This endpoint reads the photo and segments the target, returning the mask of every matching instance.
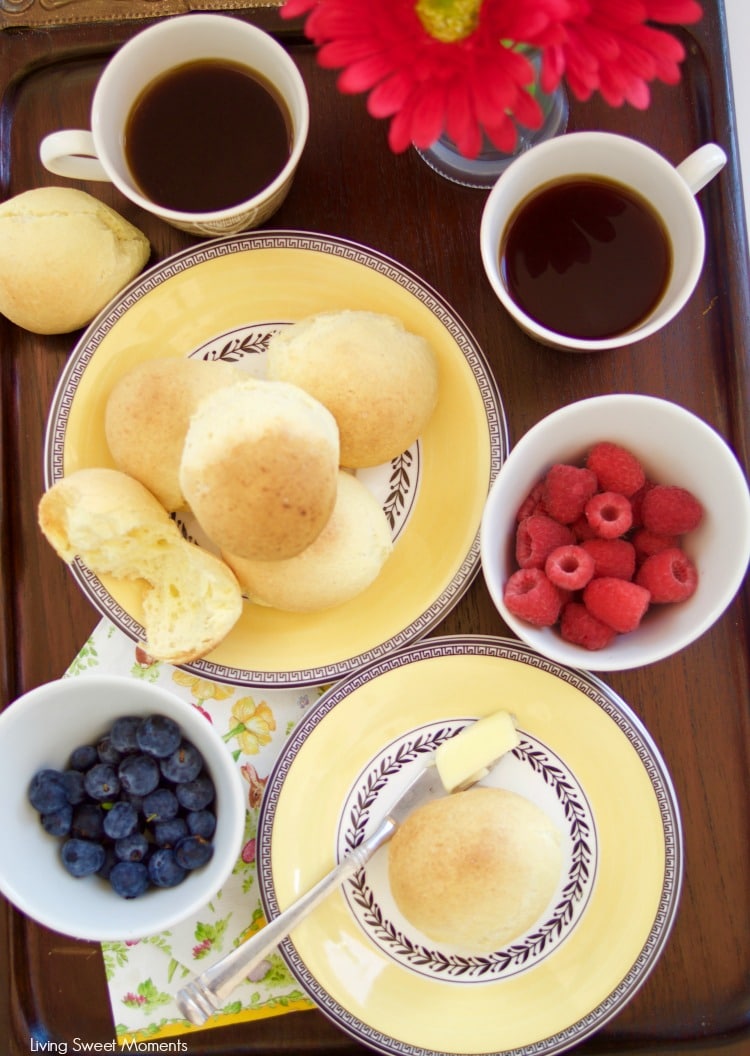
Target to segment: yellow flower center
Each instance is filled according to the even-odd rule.
[[[417,0],[415,10],[426,32],[441,42],[452,43],[468,37],[477,27],[482,0]]]

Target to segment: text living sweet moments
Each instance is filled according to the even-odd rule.
[[[101,1053],[116,1052],[146,1054],[171,1054],[188,1053],[188,1044],[182,1039],[164,1041],[141,1041],[124,1039],[120,1041],[92,1042],[76,1037],[69,1041],[41,1041],[31,1037],[29,1051],[33,1053],[53,1053],[65,1056],[69,1053]]]

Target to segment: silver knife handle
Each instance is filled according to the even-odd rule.
[[[341,862],[308,891],[253,936],[236,947],[179,991],[176,998],[179,1009],[192,1024],[201,1025],[223,1005],[234,990],[245,978],[326,896],[363,867],[378,848],[390,839],[398,826],[389,815],[369,837],[345,856]]]

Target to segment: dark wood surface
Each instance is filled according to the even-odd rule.
[[[268,226],[342,235],[388,254],[432,284],[464,319],[484,350],[499,383],[513,442],[547,412],[578,398],[609,392],[641,392],[672,399],[703,417],[727,439],[746,468],[750,460],[750,315],[747,250],[731,104],[722,0],[706,0],[704,21],[681,35],[689,51],[681,85],[656,87],[650,111],[612,110],[598,103],[572,106],[570,129],[603,128],[632,135],[655,147],[676,163],[704,141],[715,140],[728,151],[729,167],[698,196],[709,236],[705,271],[689,304],[664,332],[628,349],[588,356],[555,352],[537,345],[517,331],[492,294],[479,262],[478,229],[486,192],[458,187],[434,174],[413,151],[394,157],[387,148],[385,125],[366,116],[364,98],[339,95],[333,74],[318,69],[313,51],[286,26],[282,31],[308,85],[312,110],[311,135],[291,195]],[[681,803],[686,845],[686,874],[682,902],[671,939],[655,970],[627,1007],[597,1035],[576,1048],[576,1053],[727,1054],[750,1054],[750,662],[748,658],[749,592],[746,587],[714,628],[681,654],[641,670],[611,673],[605,679],[643,718],[665,757]],[[2,582],[0,694],[4,705],[32,687],[60,676],[99,619],[36,528],[36,506],[41,493],[43,433],[52,391],[77,336],[35,337],[0,319],[2,486]],[[55,180],[41,168],[37,151],[41,136],[60,127],[87,127],[91,95],[102,66],[115,47],[140,27],[130,22],[0,32],[0,199]],[[98,947],[68,940],[36,927],[5,904],[1,905],[0,1030],[13,1056],[31,1052],[30,1037],[62,1041],[112,1042],[113,1030]],[[207,1055],[365,1052],[316,1011],[188,1036],[187,1052]],[[507,635],[480,577],[436,632]],[[157,260],[196,241],[140,213],[107,185],[81,184],[147,231]],[[275,30],[281,27],[273,11],[240,14]]]

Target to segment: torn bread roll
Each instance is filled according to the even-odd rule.
[[[373,312],[346,310],[307,317],[275,334],[269,343],[267,359],[267,377],[298,385],[325,405],[336,419],[340,433],[342,466],[353,468],[371,467],[388,461],[405,451],[421,434],[436,406],[438,394],[438,366],[432,347],[422,336],[409,332],[397,318]]]
[[[224,552],[223,558],[233,570],[249,600],[285,611],[312,612],[340,605],[363,592],[378,576],[393,547],[388,521],[379,503],[362,483],[348,472],[339,472],[336,500],[332,514],[316,539],[299,554],[285,560],[269,561],[247,560]]]
[[[141,483],[115,469],[91,468],[76,471],[53,485],[40,499],[38,514],[41,530],[58,555],[69,564],[77,557],[96,575],[110,575],[118,579],[143,581],[143,621],[146,638],[144,646],[150,657],[176,664],[186,663],[206,655],[225,638],[241,615],[243,603],[240,587],[230,569],[215,556],[186,541],[162,505]]]
[[[180,488],[203,530],[219,550],[245,559],[280,560],[297,555],[314,541],[326,525],[335,505],[339,465],[339,437],[335,420],[325,407],[299,388],[283,383],[249,379],[212,393],[201,402],[191,420],[185,440],[180,470]]]
[[[0,312],[17,325],[38,334],[63,334],[79,328],[90,322],[124,286],[142,270],[150,255],[150,244],[145,235],[113,209],[84,191],[68,187],[39,187],[19,194],[0,204]]]
[[[560,882],[563,860],[560,836],[547,815],[531,801],[511,791],[489,787],[477,787],[430,801],[409,815],[390,841],[388,867],[391,892],[403,916],[430,939],[479,954],[494,951],[526,932],[544,913]]]
[[[166,358],[142,362],[124,374],[112,388],[105,409],[105,436],[116,467],[139,481],[150,490],[169,512],[185,509],[186,503],[179,481],[180,463],[189,423],[201,400],[215,391],[244,378],[243,372],[232,364],[184,358]]]

